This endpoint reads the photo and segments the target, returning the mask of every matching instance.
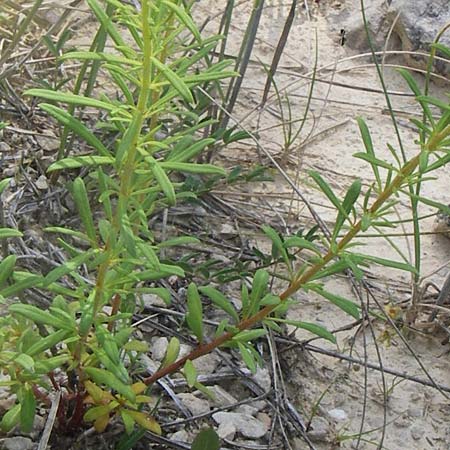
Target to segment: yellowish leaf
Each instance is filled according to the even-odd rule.
[[[157,421],[152,417],[142,412],[138,411],[131,410],[127,410],[127,412],[135,421],[138,424],[142,427],[156,434],[160,435],[162,432],[161,428]]]
[[[94,425],[95,430],[100,433],[104,431],[106,428],[109,422],[109,414],[105,414],[105,415],[99,417],[95,420]]]
[[[86,380],[84,384],[87,391],[90,395],[90,396],[93,400],[94,401],[90,403],[101,404],[105,404],[112,400],[113,400],[113,396],[108,392],[102,389],[96,385],[96,384],[89,380]],[[87,403],[86,401],[85,399],[85,403]]]
[[[135,382],[131,387],[132,391],[137,395],[142,393],[143,392],[147,389],[147,385],[145,383],[141,382]]]

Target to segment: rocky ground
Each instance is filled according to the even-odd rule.
[[[194,363],[215,395],[214,400],[188,389],[181,378],[175,377],[160,382],[159,389],[163,399],[159,414],[164,433],[160,441],[148,435],[136,448],[188,448],[199,428],[207,424],[213,425],[223,440],[224,448],[316,450],[381,448],[392,450],[450,449],[450,429],[447,423],[450,392],[448,346],[439,333],[429,334],[413,329],[399,336],[392,327],[382,322],[356,323],[332,305],[310,294],[299,294],[298,303],[289,314],[292,319],[316,322],[338,332],[338,345],[333,346],[320,340],[309,342],[311,335],[294,330],[289,338],[272,337],[259,348],[268,365],[253,376],[230,354],[222,351],[203,357]],[[303,118],[310,89],[316,42],[318,67],[309,112],[299,139],[285,150],[279,110],[287,111],[286,99],[280,104],[272,96],[263,110],[258,109],[266,77],[259,61],[268,64],[286,19],[288,6],[269,1],[258,32],[258,41],[235,115],[241,124],[259,134],[262,145],[284,169],[326,224],[332,226],[335,213],[312,187],[306,176],[309,169],[318,170],[337,192],[344,192],[357,176],[368,186],[373,175],[363,162],[351,156],[363,148],[355,118],[363,116],[369,126],[379,158],[390,158],[386,143],[396,144],[396,137],[375,67],[366,54],[368,50],[363,42],[358,1],[306,1],[299,4],[295,22],[276,77],[277,86],[288,96],[293,120]],[[247,208],[260,221],[274,222],[289,232],[312,227],[313,221],[305,207],[282,176],[274,171],[275,183],[255,183],[245,191],[215,192],[215,197],[241,212]],[[387,89],[398,117],[401,136],[408,154],[416,151],[416,133],[407,120],[419,111],[405,83],[394,67],[414,62],[395,52],[412,49],[403,32],[409,30],[410,22],[397,22],[386,46],[392,53],[379,56]],[[403,273],[373,267],[365,273],[374,297],[367,300],[368,306],[392,309],[400,327],[411,290],[411,279]],[[151,372],[163,358],[170,330],[179,327],[179,317],[167,313],[156,297],[145,298],[144,316],[154,314],[159,328],[150,322],[140,328],[141,336],[151,342],[151,353],[142,363]],[[448,272],[450,241],[432,231],[433,216],[423,221],[423,276],[441,286]],[[95,437],[90,429],[76,437],[53,437],[50,448],[111,448],[121,430],[118,425],[101,437]],[[211,220],[229,246],[252,245],[268,252],[268,244],[254,229],[223,224],[224,217]],[[47,418],[38,415],[33,433],[5,436],[0,441],[0,450],[36,449]],[[268,159],[251,145],[225,150],[218,158],[227,165]],[[436,178],[424,186],[424,193],[434,200],[449,203],[449,167],[440,169]],[[385,2],[372,2],[367,9],[377,33],[375,43],[380,50],[390,28],[381,20]],[[252,2],[242,2],[239,16],[233,24],[230,54],[238,50]],[[384,257],[398,257],[386,240],[372,234],[364,238],[365,252]],[[327,281],[326,289],[349,298],[356,298],[350,282],[346,277],[334,277]],[[392,237],[399,251],[411,255],[411,228],[407,226]],[[432,93],[444,99],[449,87],[441,67]],[[200,19],[211,14],[210,2],[202,0],[196,6],[196,13]],[[398,206],[398,217],[406,217],[410,210],[406,200]],[[49,189],[44,178],[35,173],[39,191]],[[46,143],[40,142],[43,148],[55,147],[50,132],[46,131]],[[11,399],[0,393],[0,408],[7,409]],[[2,175],[12,170],[14,160],[6,160]],[[435,213],[425,205],[420,212],[425,215]],[[418,84],[424,83],[422,74],[415,73]],[[182,352],[189,352],[190,343],[186,340]],[[12,132],[5,144],[13,147]],[[231,284],[228,288],[231,296],[237,286]],[[234,258],[231,251],[222,258]]]

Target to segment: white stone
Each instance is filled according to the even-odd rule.
[[[166,337],[159,337],[153,340],[152,341],[151,350],[152,354],[152,358],[157,361],[161,361],[163,360],[166,353],[169,341]]]
[[[318,416],[314,416],[311,422],[310,429],[307,433],[308,436],[312,441],[317,442],[326,441],[328,437],[329,425],[327,421],[323,418]]]
[[[230,422],[224,422],[219,425],[217,432],[218,436],[222,439],[233,440],[235,436],[237,430],[234,424]]]
[[[41,175],[36,181],[35,183],[36,187],[40,190],[47,190],[48,188],[48,181],[45,175]]]
[[[195,416],[210,412],[210,407],[209,402],[205,399],[201,399],[190,393],[182,393],[177,395],[181,401],[188,409],[191,413]]]
[[[245,414],[252,416],[256,416],[257,412],[258,414],[258,409],[250,405],[246,404],[242,405],[241,405],[236,409],[236,413],[237,412]]]
[[[162,298],[154,294],[146,293],[142,295],[142,301],[144,305],[144,307],[149,307],[153,306],[158,307],[165,307],[167,306]]]
[[[269,370],[266,368],[262,368],[258,366],[255,375],[253,375],[254,380],[263,388],[267,391],[271,385],[271,378]]]
[[[31,450],[33,447],[33,443],[31,439],[25,437],[15,436],[17,437],[6,438],[0,442],[0,448],[3,450]]]
[[[214,414],[213,415],[213,419],[220,425],[223,423],[229,423],[235,426],[236,430],[244,436],[244,437],[256,439],[260,438],[264,436],[268,430],[265,424],[253,417],[249,415],[240,413],[230,412],[219,412]]]
[[[186,430],[182,429],[170,435],[170,439],[174,441],[183,442],[183,443],[190,442],[189,434],[188,434]]]
[[[216,369],[220,361],[218,356],[213,353],[209,353],[199,358],[194,360],[193,363],[199,375],[200,374],[213,374]]]
[[[344,410],[340,409],[333,409],[329,411],[328,410],[328,415],[333,419],[337,421],[344,421],[348,419],[348,415],[347,414]]]

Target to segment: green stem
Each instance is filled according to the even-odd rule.
[[[130,125],[129,132],[133,133],[130,140],[131,143],[125,156],[125,162],[120,170],[120,189],[118,202],[112,226],[116,233],[110,233],[110,237],[105,247],[105,253],[109,253],[109,257],[100,265],[96,283],[96,292],[94,300],[94,318],[100,308],[102,296],[104,289],[105,280],[112,260],[111,256],[115,243],[112,239],[119,234],[122,219],[127,213],[130,194],[135,166],[139,138],[141,133],[150,93],[152,44],[150,35],[149,20],[149,0],[142,0],[141,14],[143,39],[143,63],[141,84],[141,88],[136,108]]]

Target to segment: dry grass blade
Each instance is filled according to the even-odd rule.
[[[289,13],[287,18],[281,35],[276,47],[264,89],[263,96],[261,102],[261,106],[264,106],[265,103],[269,94],[271,84],[272,84],[280,60],[287,42],[288,37],[294,21],[298,0],[293,0],[291,6]]]
[[[60,402],[61,396],[61,391],[57,391],[52,401],[52,403],[42,435],[37,450],[46,450],[47,448],[51,433],[52,432]]]

